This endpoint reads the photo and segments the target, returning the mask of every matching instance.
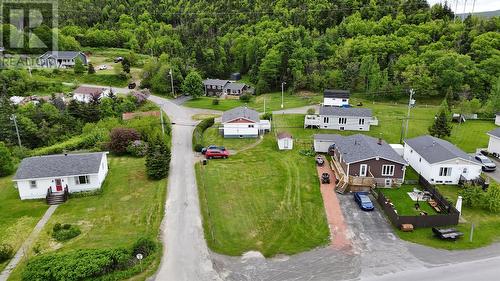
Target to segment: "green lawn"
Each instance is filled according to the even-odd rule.
[[[405,173],[405,180],[417,180],[419,179],[419,175],[411,166],[407,166]]]
[[[20,201],[17,189],[15,189],[10,177],[0,178],[0,244],[6,243],[10,245],[16,250],[20,247],[23,242],[29,235],[48,207],[43,200],[34,200]],[[0,263],[0,270],[1,272],[8,262]]]
[[[489,212],[479,209],[474,209],[464,206],[462,208],[462,217],[467,221],[464,223],[460,223],[456,228],[465,234],[461,239],[454,242],[440,240],[434,237],[430,228],[426,228],[416,229],[413,233],[408,233],[397,231],[398,235],[403,239],[408,241],[433,247],[453,250],[456,249],[469,249],[482,247],[500,241],[500,214],[489,213]],[[458,192],[459,188],[456,186],[438,186],[439,191],[446,197],[455,201],[458,196]],[[474,226],[473,240],[470,243],[470,233],[472,222]]]
[[[401,138],[401,130],[403,113],[403,109],[387,105],[383,106],[379,104],[372,107],[372,105],[368,106],[373,108],[374,114],[379,120],[379,126],[372,126],[370,131],[366,132],[352,131],[344,131],[320,129],[303,129],[304,123],[304,115],[300,114],[294,114],[284,115],[282,114],[274,115],[274,129],[287,131],[291,133],[295,139],[312,142],[313,134],[322,133],[348,135],[359,133],[366,134],[375,137],[381,137],[389,143],[399,143]],[[490,130],[494,129],[496,125],[491,121],[481,121],[468,121],[463,124],[453,124],[452,136],[446,139],[448,140],[467,152],[475,152],[476,148],[483,148],[488,146],[488,136],[485,134]],[[412,110],[414,118],[410,120],[409,127],[408,138],[416,137],[422,135],[428,134],[428,127],[432,124],[434,115],[438,108],[430,107],[428,108],[416,108]]]
[[[239,106],[248,105],[248,107],[252,108],[260,112],[264,112],[264,99],[266,104],[266,111],[281,110],[281,92],[271,93],[252,97],[249,103],[242,102],[238,99],[220,99],[218,105],[213,105],[212,102],[215,98],[211,97],[201,97],[187,101],[182,105],[189,107],[202,108],[225,111]],[[321,96],[310,93],[296,93],[298,94],[284,93],[284,109],[319,104],[323,98]]]
[[[72,69],[65,70],[61,69],[56,73],[51,72],[53,71],[43,70],[33,71],[33,78],[37,80],[64,83],[62,82],[75,83],[94,84],[106,86],[123,87],[128,86],[128,79],[122,79],[119,75],[115,74],[88,74],[86,73],[78,75],[74,73]]]
[[[205,234],[209,247],[216,252],[229,255],[240,255],[247,251],[256,250],[268,257],[278,254],[293,254],[329,243],[329,233],[313,157],[301,156],[297,150],[287,151],[278,151],[274,136],[268,134],[262,143],[256,147],[224,160],[211,160],[205,167],[197,163],[196,170]]]
[[[161,221],[163,217],[166,192],[166,180],[156,181],[147,180],[145,172],[144,158],[118,157],[111,157],[109,159],[109,166],[110,170],[102,189],[102,194],[80,198],[71,198],[58,208],[41,233],[35,244],[41,249],[41,254],[56,251],[61,252],[86,248],[108,248],[125,247],[130,248],[137,239],[142,236],[147,236],[157,239]],[[78,225],[82,231],[81,235],[64,243],[57,243],[51,236],[53,225],[58,222]],[[19,280],[23,265],[22,263],[15,271],[9,280]],[[156,252],[158,262],[161,255],[161,250]]]
[[[415,209],[415,204],[416,202],[412,200],[408,194],[408,192],[412,192],[414,187],[422,190],[418,185],[404,185],[399,188],[391,189],[385,189],[383,188],[379,190],[384,194],[385,197],[393,202],[395,208],[400,216],[411,216],[418,215],[421,213]],[[434,215],[437,214],[433,208],[426,202],[419,202],[420,208],[421,210],[426,212],[430,215]]]
[[[237,138],[236,139],[232,138],[224,138],[219,132],[218,128],[219,124],[215,124],[215,125],[209,128],[204,132],[203,137],[203,145],[205,146],[212,145],[223,146],[227,149],[234,150],[239,150],[253,144],[259,140],[256,138],[245,138],[241,139]]]

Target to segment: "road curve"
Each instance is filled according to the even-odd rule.
[[[195,280],[204,281],[221,280],[213,266],[203,232],[194,165],[194,154],[192,150],[192,134],[196,123],[191,118],[192,114],[200,113],[200,110],[192,110],[181,107],[166,99],[151,95],[150,100],[161,106],[162,110],[166,112],[172,123],[172,156],[168,184],[168,194],[165,211],[165,217],[162,223],[161,232],[164,248],[160,267],[153,280],[191,281]]]

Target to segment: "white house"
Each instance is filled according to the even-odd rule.
[[[43,67],[50,67],[65,68],[74,67],[76,60],[79,59],[82,61],[83,65],[87,65],[89,60],[87,56],[83,52],[75,51],[49,51],[41,55],[38,59],[38,64]]]
[[[333,107],[321,106],[319,109],[319,115],[305,115],[304,128],[311,127],[325,129],[342,130],[365,131],[369,131],[371,125],[378,125],[378,120],[372,116],[372,112],[371,109],[363,108],[353,108]]]
[[[326,89],[328,90],[324,90],[324,94],[323,105],[326,106],[334,106],[338,107],[347,106],[349,105],[349,100],[350,92],[347,90],[332,90]]]
[[[221,118],[222,120],[222,124],[221,128],[223,136],[226,138],[254,138],[266,132],[270,131],[271,126],[269,120],[260,120],[258,111],[253,110],[246,107],[238,107],[224,112]]]
[[[46,198],[49,191],[54,194],[63,194],[66,188],[69,193],[91,191],[99,189],[104,181],[108,172],[107,156],[108,152],[98,152],[96,153],[68,154],[41,156],[37,156],[23,159],[13,179],[16,184],[21,200]]]
[[[500,126],[500,113],[497,113],[495,119],[495,125]]]
[[[279,150],[292,150],[293,148],[293,138],[291,134],[287,132],[282,132],[277,135],[278,145]]]
[[[79,87],[73,91],[73,99],[81,102],[88,103],[92,100],[94,96],[98,96],[99,99],[106,97],[109,97],[110,91],[110,90],[105,88],[97,87],[79,86],[81,87]]]
[[[500,128],[498,128],[486,133],[489,135],[488,152],[491,153],[496,156],[500,155]]]
[[[482,165],[470,155],[461,150],[449,142],[429,135],[427,135],[405,140],[404,151],[404,159],[422,176],[431,184],[458,184],[460,179],[471,180],[478,178],[482,171]]]

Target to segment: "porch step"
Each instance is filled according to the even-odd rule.
[[[336,188],[336,192],[340,194],[344,194],[346,191],[348,187],[348,184],[345,182],[341,181],[341,183],[340,181]]]
[[[47,204],[52,205],[58,205],[64,203],[66,200],[65,194],[52,194],[48,196],[46,200],[47,200]]]

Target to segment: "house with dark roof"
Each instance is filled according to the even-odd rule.
[[[306,128],[310,127],[315,128],[339,130],[369,131],[371,125],[378,125],[378,120],[373,117],[371,109],[365,108],[361,108],[322,106],[320,106],[318,115],[305,115],[304,127]]]
[[[424,135],[404,141],[404,158],[415,170],[419,174],[432,184],[458,184],[461,179],[466,180],[473,180],[479,177],[482,171],[482,164],[471,155],[466,153],[451,143],[447,141],[428,135]]]
[[[218,97],[222,95],[225,91],[225,89],[226,85],[231,82],[229,80],[213,79],[206,79],[203,81],[205,96],[214,96]]]
[[[401,185],[404,181],[406,167],[408,164],[390,145],[380,138],[376,138],[361,134],[356,134],[348,136],[343,136],[335,134],[316,134],[314,137],[314,148],[316,152],[324,153],[328,153],[332,156],[334,165],[339,182],[336,186],[344,191],[348,187],[353,191],[364,190],[375,187],[392,187]]]
[[[231,82],[229,82],[224,88],[224,92],[228,95],[240,96],[247,93],[251,94],[254,92],[253,91],[250,86],[247,85],[243,83]]]
[[[62,194],[66,192],[71,193],[93,191],[101,188],[108,172],[107,152],[98,152],[94,153],[66,154],[30,157],[22,160],[16,173],[13,180],[16,184],[21,200],[46,198],[49,195],[53,195]]]
[[[487,151],[497,157],[500,156],[500,128],[495,128],[497,129],[492,130],[487,133],[489,137],[488,149]]]
[[[74,67],[76,60],[80,59],[84,65],[88,65],[88,58],[83,52],[77,51],[49,51],[41,55],[38,59],[38,64],[43,67],[56,68],[69,68]]]
[[[271,127],[269,120],[260,120],[259,114],[257,111],[250,109],[245,106],[241,106],[224,112],[221,117],[222,125],[220,128],[221,132],[225,138],[254,138],[266,132],[270,131]]]
[[[328,89],[324,90],[323,106],[333,106],[338,107],[349,106],[349,103],[350,91],[348,90]]]

